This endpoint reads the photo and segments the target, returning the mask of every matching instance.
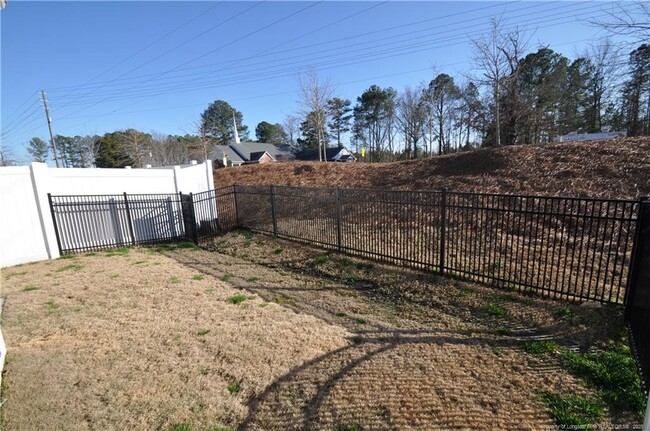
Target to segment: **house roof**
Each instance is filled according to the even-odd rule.
[[[242,142],[238,144],[222,145],[215,146],[210,156],[211,160],[222,160],[225,152],[230,162],[238,162],[257,161],[266,151],[275,161],[284,161],[293,160],[293,155],[288,144],[276,144],[252,142]]]
[[[299,152],[295,155],[296,160],[307,161],[318,161],[319,159],[318,149],[307,149]],[[327,159],[331,160],[343,150],[344,150],[344,147],[335,147],[331,148],[327,148],[326,151]],[[343,159],[345,155],[340,158]]]

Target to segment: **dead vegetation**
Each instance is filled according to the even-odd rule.
[[[412,190],[438,190],[445,187],[454,191],[496,193],[618,198],[632,199],[650,194],[650,137],[640,137],[603,141],[592,141],[506,147],[495,149],[484,149],[414,161],[380,164],[352,163],[273,163],[215,170],[215,185],[224,186],[235,184],[264,184]]]

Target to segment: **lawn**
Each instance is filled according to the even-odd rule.
[[[3,269],[2,292],[7,299],[1,322],[9,350],[3,381],[3,429],[122,429],[201,430],[236,429],[272,430],[299,429],[337,430],[487,428],[538,429],[556,424],[637,424],[640,420],[632,392],[629,403],[610,403],[610,394],[589,376],[588,366],[600,351],[616,352],[613,365],[620,368],[630,356],[625,352],[620,309],[608,306],[580,305],[529,296],[415,271],[407,271],[243,231],[216,238],[203,249],[175,247],[121,249]]]

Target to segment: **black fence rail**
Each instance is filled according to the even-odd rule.
[[[637,218],[639,201],[465,193],[441,191],[391,191],[273,186],[234,186],[237,224],[245,227],[350,253],[379,259],[420,269],[437,271],[503,287],[532,290],[554,297],[615,303],[624,303]]]
[[[650,270],[650,201],[646,200],[641,204],[639,212],[639,228],[637,233],[633,260],[630,277],[630,285],[626,305],[626,319],[629,325],[631,342],[640,365],[646,389],[650,389]]]

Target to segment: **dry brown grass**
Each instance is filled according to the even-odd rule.
[[[245,291],[249,299],[238,305],[229,304],[228,298],[243,292],[211,276],[193,280],[196,271],[159,254],[134,249],[125,255],[107,256],[103,253],[9,268],[2,271],[2,294],[7,298],[2,324],[9,352],[4,383],[3,430],[166,429],[177,423],[190,423],[195,430],[221,425],[236,426],[247,414],[246,401],[291,369],[331,351],[349,344],[349,334],[343,329],[308,315],[296,314],[274,303],[260,308],[261,299]],[[241,384],[241,392],[231,396],[227,387],[236,381]]]
[[[482,286],[331,254],[323,260],[324,251],[262,236],[236,232],[214,240],[208,250],[176,249],[159,253],[133,248],[128,254],[84,256],[11,268],[2,272],[3,292],[8,300],[2,323],[10,350],[3,413],[5,429],[168,429],[174,423],[189,423],[194,431],[221,425],[250,430],[329,430],[357,424],[364,430],[410,429],[537,429],[553,425],[537,395],[542,391],[594,394],[562,367],[557,354],[533,355],[522,350],[522,340],[538,337],[555,339],[561,345],[586,347],[608,339],[620,325],[620,310],[608,307],[588,307],[508,293]],[[486,309],[493,302],[506,309],[506,316],[493,316]],[[568,321],[556,314],[562,306],[571,309]],[[231,396],[227,387],[237,381],[242,391]],[[239,293],[247,298],[236,306],[228,300]],[[610,414],[603,423],[621,423],[624,419]]]
[[[494,149],[490,148],[415,161],[373,164],[359,163],[325,163],[312,162],[272,163],[215,170],[215,183],[218,187],[239,184],[315,186],[412,190],[439,190],[444,187],[454,191],[617,198],[636,198],[650,193],[650,137],[638,137],[605,141],[592,141],[509,147]]]

